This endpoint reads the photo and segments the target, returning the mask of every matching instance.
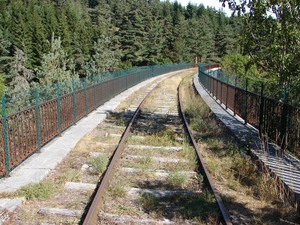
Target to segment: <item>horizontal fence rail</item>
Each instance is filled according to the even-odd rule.
[[[192,64],[178,64],[176,65],[169,65],[141,67],[123,71],[115,71],[104,75],[85,78],[78,82],[73,80],[68,83],[59,83],[52,87],[41,91],[30,92],[31,99],[30,100],[31,106],[12,114],[7,113],[10,109],[9,105],[15,105],[2,97],[2,118],[0,118],[0,176],[8,175],[10,171],[31,155],[40,150],[42,146],[95,109],[117,95],[131,87],[149,78],[173,71],[190,68]]]
[[[240,116],[245,122],[250,124],[259,130],[259,134],[265,139],[266,138],[273,141],[281,147],[283,151],[286,150],[300,158],[300,109],[288,104],[285,98],[281,101],[264,96],[264,86],[261,82],[259,94],[256,87],[256,91],[248,91],[248,79],[245,83],[245,88],[238,87],[236,79],[232,78],[222,79],[218,75],[219,64],[211,64],[209,65],[198,65],[198,77],[200,82],[204,88],[227,108],[231,110],[236,115]]]

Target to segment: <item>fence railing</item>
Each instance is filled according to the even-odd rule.
[[[227,82],[215,76],[211,69],[217,68],[220,66],[216,64],[209,65],[198,65],[198,72],[199,80],[203,87],[222,103],[227,108],[231,110],[236,115],[240,116],[245,122],[250,124],[259,130],[259,134],[264,137],[275,142],[284,150],[286,150],[299,157],[300,155],[300,109],[286,103],[285,98],[282,100],[277,100],[264,96],[264,85],[262,82],[259,88],[260,89],[259,93],[248,90],[248,79],[245,83],[245,88],[238,87],[237,84],[236,79],[230,79],[236,82]]]
[[[0,175],[6,175],[14,168],[52,139],[95,109],[123,91],[149,78],[169,72],[191,67],[191,64],[179,64],[177,65],[170,65],[143,67],[122,71],[116,71],[112,73],[106,74],[108,76],[97,76],[90,78],[85,78],[79,82],[71,81],[64,83],[59,83],[44,91],[39,90],[31,91],[32,99],[28,102],[33,102],[32,106],[12,114],[7,115],[8,105],[11,103],[2,97],[2,117],[0,120]],[[66,86],[70,86],[69,90]]]

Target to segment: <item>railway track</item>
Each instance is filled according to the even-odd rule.
[[[183,74],[172,76],[158,84],[152,84],[156,86],[145,98],[134,112],[135,107],[131,107],[124,113],[115,117],[118,121],[130,122],[122,134],[109,133],[109,137],[121,137],[118,146],[110,158],[108,166],[94,194],[93,200],[88,207],[88,211],[82,218],[82,224],[198,224],[202,223],[221,224],[231,224],[228,214],[203,163],[199,150],[189,130],[187,122],[182,114],[178,105],[178,88]],[[103,153],[94,153],[94,157],[102,157]],[[117,123],[113,119],[111,123]]]
[[[18,192],[29,197],[26,202],[12,217],[13,224],[31,225],[36,224],[42,225],[71,224],[202,224],[216,224],[225,223],[230,224],[229,218],[222,215],[225,211],[219,208],[219,198],[214,196],[214,188],[210,187],[205,171],[199,163],[199,150],[194,148],[185,127],[178,105],[177,89],[181,80],[185,76],[195,74],[195,69],[173,72],[157,79],[131,96],[113,112],[99,112],[108,114],[107,118],[94,129],[90,134],[86,135],[68,155],[62,163],[41,183],[28,187]]]

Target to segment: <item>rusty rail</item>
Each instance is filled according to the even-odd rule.
[[[86,225],[90,225],[97,224],[98,214],[98,210],[101,204],[100,202],[103,195],[108,185],[110,180],[114,174],[114,170],[120,158],[125,146],[125,141],[127,140],[128,136],[133,124],[137,117],[140,112],[140,109],[142,105],[148,97],[153,91],[157,86],[152,89],[143,100],[138,107],[133,116],[130,122],[125,130],[117,147],[112,156],[108,167],[100,182],[95,191],[94,197],[91,203],[87,208],[88,210],[86,214],[82,218],[81,224]],[[230,220],[229,215],[221,199],[219,194],[216,189],[213,181],[205,166],[196,142],[195,142],[188,126],[187,120],[182,112],[180,99],[179,96],[179,90],[178,92],[178,100],[180,108],[179,110],[186,129],[188,132],[189,136],[199,158],[200,166],[206,177],[212,190],[215,197],[218,205],[221,212],[222,222],[228,225],[232,224]]]
[[[82,218],[82,225],[92,225],[97,224],[97,217],[98,209],[100,205],[101,198],[103,195],[108,185],[110,180],[114,174],[114,170],[120,159],[122,152],[123,151],[125,147],[125,143],[128,137],[133,124],[137,117],[140,112],[141,107],[148,97],[158,85],[158,83],[146,96],[139,105],[125,130],[122,135],[117,147],[114,152],[110,159],[109,165],[108,166],[100,182],[95,191],[95,194],[93,199],[91,203],[88,207],[88,211]]]
[[[205,163],[197,144],[193,136],[186,118],[183,112],[181,99],[180,96],[180,86],[179,84],[178,91],[178,101],[180,114],[184,122],[184,125],[190,139],[196,151],[197,156],[200,163],[200,168],[201,170],[204,174],[207,179],[208,184],[213,193],[221,213],[222,221],[227,225],[232,225],[229,214],[223,203],[223,202],[215,186],[215,183],[212,177],[205,166]]]

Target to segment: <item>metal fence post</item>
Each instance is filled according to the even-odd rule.
[[[128,74],[124,75],[126,76],[126,91],[128,88]]]
[[[218,78],[216,78],[216,84],[217,82],[216,87],[216,100],[220,98],[218,98],[219,92],[219,83],[218,85],[219,81],[218,83]]]
[[[212,96],[214,96],[214,90],[215,86],[214,82],[214,78],[210,76],[212,81]],[[209,73],[209,75],[210,75],[210,74]]]
[[[110,81],[110,99],[114,97],[114,81],[112,78]]]
[[[118,71],[118,79],[117,77],[118,81],[118,89],[117,93],[118,95],[121,91],[120,88],[120,73]]]
[[[95,76],[93,76],[93,80],[94,94],[94,108],[98,107],[97,106],[97,102],[96,95],[97,97],[96,92],[96,80]]]
[[[208,74],[205,73],[206,76],[208,80],[208,90],[210,94],[211,92],[212,86],[211,79],[208,75]]]
[[[209,81],[209,77],[202,71],[200,72],[204,85],[204,86],[207,91],[211,91],[208,89],[210,88],[209,84],[210,85]],[[204,68],[200,69],[203,70],[203,69]]]
[[[38,151],[40,151],[41,147],[41,129],[40,125],[39,110],[39,94],[37,89],[36,88],[35,95],[35,105],[36,119],[36,123],[37,135],[38,147]]]
[[[141,70],[139,73],[139,79],[138,83],[142,82],[141,81]]]
[[[261,88],[260,97],[261,99],[260,104],[260,108],[259,123],[259,134],[261,138],[262,136],[262,135],[264,127],[263,125],[264,121],[264,92],[263,94],[264,90],[264,83],[261,83]]]
[[[76,109],[76,100],[75,87],[75,83],[73,79],[72,80],[72,89],[73,93],[72,91],[73,102],[73,106],[74,112],[73,111],[74,119],[74,125],[76,123],[76,119],[77,115],[75,114],[77,114]]]
[[[107,81],[107,94],[108,98],[107,101],[110,100],[110,86],[112,85],[108,84],[112,81],[110,80],[111,81]]]
[[[235,76],[234,90],[234,117],[236,114],[235,110],[236,112],[236,89],[237,83],[237,79]]]
[[[2,108],[3,126],[3,133],[5,156],[5,163],[6,171],[5,175],[8,176],[10,172],[10,166],[9,149],[8,139],[7,128],[7,123],[6,108],[6,104],[5,97],[2,97]]]
[[[227,76],[226,89],[226,110],[228,107],[228,92],[229,80],[229,76]]]
[[[245,89],[246,93],[245,107],[244,116],[245,114],[244,118],[245,116],[244,120],[244,124],[247,124],[248,118],[247,119],[248,115],[248,78],[246,78],[246,91]]]
[[[221,89],[220,87],[221,91],[220,97],[221,101],[220,100],[221,104],[223,103],[224,105],[223,98],[223,86],[222,88],[223,84],[222,86],[222,81],[220,81]]]
[[[101,91],[101,104],[105,103],[104,102],[104,95],[103,84],[102,77],[100,77]]]
[[[57,98],[58,99],[57,102],[58,118],[58,127],[60,133],[61,131],[61,103],[60,92],[59,85],[58,83],[56,84]]]
[[[154,77],[155,76],[155,72],[154,69],[155,71],[155,66],[152,66],[151,71],[151,76]]]
[[[280,136],[280,144],[282,149],[284,149],[286,147],[287,131],[287,123],[289,107],[288,104],[288,96],[287,87],[284,88],[284,93],[283,106],[281,116]]]
[[[87,94],[87,81],[86,83],[87,78],[85,76],[84,83],[84,97],[86,112],[86,116],[88,113],[88,109]]]

